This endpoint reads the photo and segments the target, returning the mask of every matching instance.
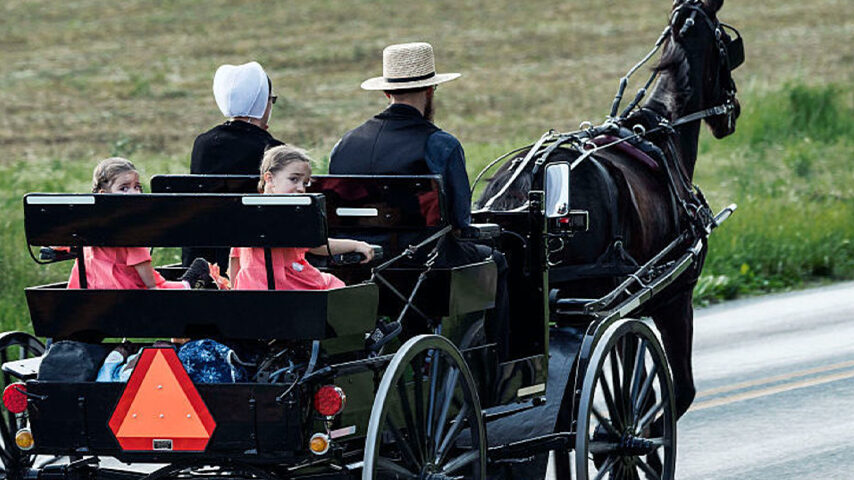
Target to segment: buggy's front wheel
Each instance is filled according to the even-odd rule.
[[[386,479],[453,478],[481,479],[486,477],[486,438],[481,409],[474,381],[469,369],[458,349],[446,338],[436,335],[421,335],[408,340],[396,353],[384,373],[374,401],[365,441],[363,480]]]
[[[577,416],[577,427],[575,451],[576,480],[612,479],[631,480],[642,478],[673,480],[675,473],[676,449],[676,427],[675,404],[671,378],[666,358],[659,341],[650,328],[641,321],[628,319],[611,324],[598,340],[584,374]]]
[[[4,405],[0,414],[0,459],[3,469],[2,475],[9,480],[17,480],[23,478],[24,474],[32,465],[35,456],[19,448],[15,441],[15,435],[21,428],[28,427],[27,412],[13,413],[7,410]],[[5,332],[0,335],[0,364],[17,360],[22,360],[43,355],[45,349],[41,341],[29,334],[22,332]],[[3,370],[0,391],[4,391],[7,386],[17,381],[19,381]]]

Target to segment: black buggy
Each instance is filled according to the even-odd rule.
[[[250,382],[222,384],[191,383],[171,348],[146,347],[128,383],[39,380],[39,368],[45,349],[40,339],[19,331],[0,335],[5,411],[0,426],[5,477],[12,479],[153,479],[175,477],[429,479],[542,476],[548,453],[552,451],[559,475],[577,478],[674,478],[676,447],[674,398],[668,364],[653,327],[646,321],[623,318],[677,277],[696,258],[700,243],[675,258],[661,256],[642,266],[613,292],[600,299],[550,298],[548,242],[587,228],[585,214],[569,208],[569,164],[550,164],[537,175],[525,209],[513,212],[478,212],[465,240],[492,244],[508,256],[511,306],[509,332],[495,332],[489,325],[496,287],[496,266],[492,260],[451,268],[437,268],[432,255],[450,233],[441,178],[434,176],[387,177],[317,176],[308,194],[252,195],[258,177],[222,176],[156,176],[152,181],[152,195],[30,194],[23,198],[29,246],[70,246],[69,258],[82,258],[81,246],[312,247],[326,243],[327,236],[380,235],[391,240],[382,260],[369,265],[330,262],[323,268],[344,279],[348,286],[325,291],[87,290],[83,268],[80,289],[68,290],[63,282],[26,289],[35,336],[109,345],[126,336],[146,342],[172,337],[262,341],[265,353]],[[158,269],[167,279],[180,277],[182,268],[169,265]]]

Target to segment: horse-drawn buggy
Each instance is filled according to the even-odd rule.
[[[307,194],[254,194],[257,176],[155,176],[151,194],[29,194],[23,198],[29,246],[69,246],[68,258],[82,259],[82,247],[316,247],[335,237],[385,238],[383,257],[368,264],[333,260],[320,267],[344,280],[347,286],[325,290],[275,290],[269,275],[269,290],[103,290],[86,288],[85,268],[79,269],[80,290],[58,283],[26,289],[35,336],[15,331],[0,336],[5,408],[0,428],[5,476],[16,479],[112,478],[119,480],[226,476],[244,478],[469,478],[542,476],[550,452],[559,478],[675,478],[677,415],[681,414],[668,360],[666,324],[630,318],[673,289],[688,271],[699,271],[707,237],[732,211],[732,206],[713,216],[701,195],[680,192],[679,139],[656,152],[655,131],[669,139],[706,117],[722,116],[732,122],[733,96],[719,109],[710,93],[695,107],[701,115],[670,121],[659,117],[652,128],[615,114],[607,124],[564,134],[550,134],[509,160],[487,188],[470,229],[452,233],[441,176],[316,176]],[[616,213],[601,210],[576,191],[576,174],[603,154],[624,143],[658,161],[670,178],[667,203],[678,211],[662,246],[651,253],[633,250]],[[171,337],[251,343],[259,354],[246,379],[227,383],[192,382],[174,347],[154,341]],[[63,344],[96,346],[107,352],[127,337],[144,346],[127,381],[97,382],[76,377],[70,364],[68,379],[42,376],[51,349]],[[706,4],[679,1],[661,40],[678,49],[690,21],[730,71],[732,43]],[[499,272],[492,258],[464,265],[440,265],[434,260],[454,234],[453,241],[486,244],[504,253],[508,261],[509,324],[495,327],[495,298]],[[582,263],[572,257],[605,222],[609,225],[602,251]],[[158,269],[165,278],[179,278],[183,268],[167,265]],[[39,337],[52,339],[48,354]],[[508,196],[518,203],[499,206]]]

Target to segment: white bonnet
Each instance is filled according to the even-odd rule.
[[[262,118],[265,111],[270,91],[269,80],[261,65],[254,61],[237,66],[226,64],[219,67],[214,75],[213,88],[216,103],[225,117],[243,117]]]

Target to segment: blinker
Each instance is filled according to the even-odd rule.
[[[744,62],[745,57],[743,43],[741,36],[739,36],[727,43],[727,54],[730,71],[734,70]]]
[[[721,26],[733,31],[735,38],[731,38],[726,42],[727,58],[730,71],[734,70],[744,62],[745,58],[744,48],[742,38],[739,32],[732,26],[726,23],[720,22]]]

